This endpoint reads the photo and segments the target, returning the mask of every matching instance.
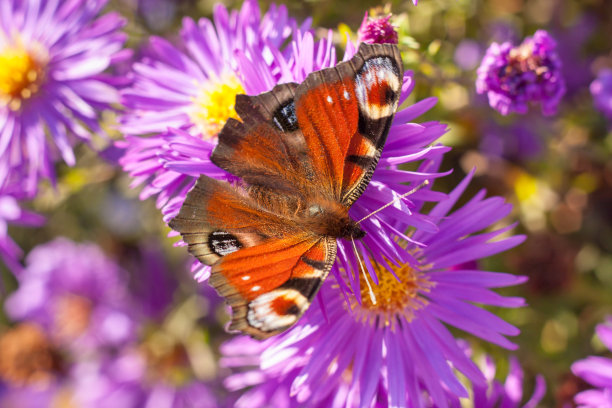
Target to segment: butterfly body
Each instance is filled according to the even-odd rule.
[[[190,252],[203,263],[212,266],[210,282],[232,307],[232,320],[229,329],[242,331],[256,338],[265,338],[281,332],[295,323],[307,308],[335,261],[337,239],[360,239],[366,234],[349,215],[349,209],[366,188],[378,161],[397,105],[403,76],[400,57],[396,46],[362,44],[358,52],[351,60],[309,75],[302,84],[290,83],[276,86],[272,91],[256,96],[237,95],[236,110],[241,120],[229,119],[219,136],[219,142],[211,157],[212,162],[240,179],[232,184],[201,176],[188,195],[177,217],[170,222],[171,227],[180,232]]]

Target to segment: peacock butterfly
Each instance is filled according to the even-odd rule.
[[[170,227],[180,233],[190,252],[203,263],[212,266],[210,282],[233,308],[229,331],[239,330],[259,340],[280,333],[294,324],[306,310],[336,259],[336,239],[360,239],[366,233],[348,216],[349,209],[367,187],[379,159],[398,103],[403,77],[403,69],[398,48],[392,44],[364,44],[351,59],[334,67],[310,73],[302,84],[290,83],[278,85],[271,91],[255,96],[240,95],[236,97],[235,109],[241,120],[229,119],[220,133],[218,144],[210,157],[214,164],[239,178],[241,182],[230,184],[202,175],[188,194],[179,213],[170,223]]]

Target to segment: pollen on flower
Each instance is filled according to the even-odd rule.
[[[8,106],[11,110],[16,111],[20,109],[24,100],[28,99],[37,93],[44,78],[45,59],[42,52],[28,50],[21,45],[13,45],[3,48],[0,52],[0,106]]]
[[[199,84],[199,88],[196,96],[192,98],[192,109],[190,115],[190,119],[196,126],[204,138],[209,139],[215,138],[223,127],[226,121],[230,118],[237,118],[237,114],[235,110],[235,101],[236,95],[245,93],[243,86],[235,75],[231,74],[225,74],[219,78],[210,80],[204,83]]]
[[[22,386],[36,383],[40,385],[48,384],[56,373],[60,372],[60,362],[59,357],[41,329],[36,325],[26,323],[4,333],[0,339],[0,378],[17,386]]]
[[[393,331],[400,318],[411,321],[415,312],[425,306],[428,301],[419,294],[429,291],[433,285],[424,274],[407,264],[399,266],[391,264],[391,268],[397,277],[393,276],[384,266],[372,261],[373,266],[379,281],[378,285],[366,281],[369,277],[364,274],[360,275],[360,285],[361,291],[359,295],[361,299],[361,306],[354,300],[353,308],[357,319],[381,327],[390,326]]]

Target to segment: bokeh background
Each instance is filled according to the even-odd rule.
[[[530,306],[518,309],[500,309],[495,313],[521,329],[517,354],[526,372],[527,390],[538,372],[545,376],[549,390],[541,406],[565,406],[585,384],[571,374],[570,365],[578,359],[606,350],[593,335],[594,326],[612,311],[612,124],[595,108],[589,86],[602,68],[612,68],[612,2],[605,0],[420,0],[417,7],[407,0],[387,3],[398,29],[400,47],[407,69],[414,69],[417,85],[407,104],[434,95],[440,101],[424,118],[448,123],[450,130],[441,141],[454,149],[446,154],[442,170],[453,169],[452,174],[435,182],[435,190],[448,192],[474,167],[476,171],[471,194],[485,187],[490,195],[502,195],[515,207],[507,222],[518,221],[515,231],[528,235],[527,242],[512,250],[485,260],[484,268],[527,275],[529,282],[501,293],[525,297]],[[9,227],[9,233],[26,254],[38,245],[62,236],[78,242],[95,242],[125,270],[124,286],[143,301],[136,307],[156,309],[145,326],[148,347],[173,376],[189,376],[213,383],[226,373],[218,365],[218,346],[229,337],[222,329],[228,318],[225,308],[213,291],[193,281],[185,248],[176,248],[153,200],[139,201],[139,190],[130,188],[130,178],[114,163],[112,141],[121,139],[114,113],[106,113],[103,126],[109,137],[76,147],[77,165],[57,164],[58,182],[55,187],[44,181],[38,196],[25,206],[47,217],[45,226],[38,228]],[[490,42],[515,41],[544,28],[556,39],[568,90],[556,115],[544,117],[537,108],[524,115],[503,116],[489,107],[485,96],[475,93],[476,70]],[[183,16],[210,17],[213,1],[169,0],[112,0],[107,7],[127,17],[128,46],[137,52],[151,34],[175,38]],[[346,34],[354,36],[366,10],[382,4],[370,1],[310,1],[284,2],[298,22],[310,16],[320,35],[326,35],[326,29],[334,29],[338,50],[342,49]],[[473,342],[500,362],[499,373],[506,371],[506,351],[494,346]],[[15,278],[2,264],[3,299],[18,288]],[[14,324],[4,315],[0,321],[0,332]],[[228,8],[240,7],[240,1],[226,1]],[[262,1],[261,8],[266,11],[270,2]]]

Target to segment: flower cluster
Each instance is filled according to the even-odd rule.
[[[526,113],[530,103],[540,103],[543,115],[549,115],[554,114],[566,90],[565,84],[561,71],[561,62],[556,52],[556,44],[553,38],[544,30],[538,30],[532,37],[528,37],[518,46],[513,46],[509,41],[501,44],[494,43],[489,47],[478,70],[478,76],[476,82],[476,89],[479,94],[487,94],[490,105],[504,115],[514,112],[522,114]]]
[[[23,267],[19,262],[20,250],[7,234],[8,223],[38,225],[42,218],[20,208],[19,200],[33,198],[41,178],[56,183],[55,162],[75,165],[74,144],[101,132],[100,114],[120,102],[123,106],[118,127],[125,137],[115,145],[121,149],[119,164],[132,178],[132,187],[142,186],[140,199],[155,198],[166,222],[176,215],[199,175],[225,180],[234,178],[209,160],[226,120],[236,118],[235,95],[263,93],[282,83],[303,81],[312,72],[338,64],[332,33],[316,41],[309,19],[301,24],[289,16],[286,7],[273,5],[262,15],[256,0],[245,0],[239,11],[216,5],[211,20],[184,18],[177,41],[151,36],[126,75],[110,76],[106,70],[130,55],[124,48],[123,19],[114,13],[101,14],[106,0],[34,1],[6,0],[0,9],[0,256],[15,274],[19,287],[4,301],[6,315],[15,323],[0,335],[0,406],[161,406],[219,406],[219,392],[208,386],[217,369],[210,350],[202,351],[202,311],[192,311],[189,322],[177,322],[167,312],[177,286],[159,277],[159,251],[147,251],[147,262],[138,265],[140,288],[135,290],[124,269],[94,244],[78,244],[62,237],[32,249]],[[377,167],[365,191],[349,210],[366,236],[357,242],[338,240],[336,261],[328,278],[303,318],[287,332],[260,343],[240,336],[221,345],[226,388],[241,392],[234,405],[245,406],[456,407],[469,397],[476,407],[519,407],[522,401],[522,369],[514,358],[505,384],[495,380],[495,366],[489,358],[477,365],[451,331],[457,330],[511,351],[517,347],[509,338],[520,331],[485,307],[517,308],[525,305],[523,298],[503,296],[492,290],[522,284],[526,277],[484,270],[478,261],[519,245],[525,237],[510,233],[514,226],[503,223],[512,205],[483,191],[464,199],[473,171],[447,194],[432,190],[433,181],[451,173],[441,165],[448,148],[437,141],[449,130],[443,123],[418,119],[436,104],[436,97],[413,102],[415,75],[409,70],[403,77],[398,107]],[[527,111],[529,102],[541,103],[543,114],[554,113],[565,90],[553,39],[541,30],[518,46],[492,44],[478,72],[477,92],[488,94],[490,105],[504,114]],[[358,32],[358,43],[399,43],[390,15],[370,18],[367,13]],[[591,88],[599,109],[606,112],[607,79],[603,75]],[[605,381],[578,362],[574,370],[596,386],[609,388]],[[546,386],[538,376],[534,393],[523,408],[532,408],[541,400]],[[198,265],[193,274],[204,286],[211,268]],[[345,62],[355,54],[356,45],[348,41],[343,58]],[[516,144],[516,152],[530,149],[528,134]],[[607,390],[583,398],[607,398]]]
[[[172,407],[216,406],[215,398],[206,384],[200,381],[185,380],[183,373],[192,370],[184,340],[163,328],[151,333],[150,329],[144,330],[153,316],[143,315],[138,305],[144,302],[127,289],[125,283],[125,271],[93,244],[77,244],[62,237],[33,249],[26,259],[26,265],[19,275],[20,288],[5,303],[7,314],[16,321],[16,326],[0,335],[0,406],[50,406],[66,404],[70,406],[97,407],[108,406],[127,408],[157,404],[161,401]],[[145,275],[148,269],[141,268]]]

